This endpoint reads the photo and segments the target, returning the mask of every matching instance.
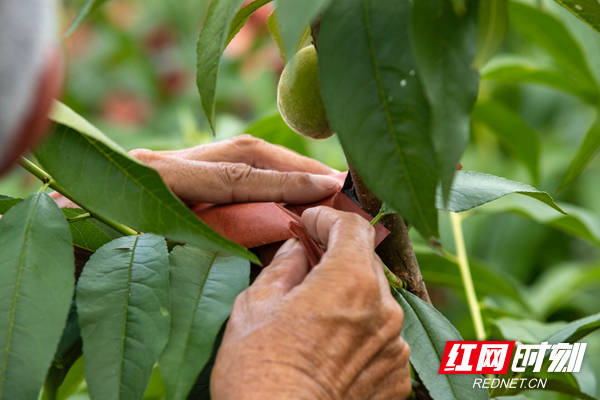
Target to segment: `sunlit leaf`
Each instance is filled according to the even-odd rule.
[[[479,2],[478,7],[478,25],[477,46],[476,55],[473,64],[476,68],[481,68],[492,56],[503,40],[508,24],[508,15],[507,0],[489,0]]]
[[[45,143],[37,149],[36,156],[42,166],[76,201],[94,214],[104,216],[142,232],[150,232],[162,235],[170,239],[191,243],[200,247],[240,255],[256,261],[255,256],[240,246],[223,238],[196,217],[166,186],[156,171],[136,161],[94,127],[67,107],[59,103],[55,108],[51,117],[58,125]],[[63,154],[70,154],[67,159]]]
[[[560,207],[568,214],[566,215],[561,213],[535,200],[528,198],[508,198],[498,200],[479,209],[486,212],[512,212],[523,215],[534,220],[565,232],[576,237],[580,237],[600,246],[600,216],[582,208],[568,204],[560,203]]]
[[[553,343],[560,343],[567,342],[572,343],[580,341],[584,337],[597,330],[600,329],[600,313],[598,313],[572,322],[562,328],[553,334],[548,336],[548,342]]]
[[[278,112],[277,114],[259,119],[244,129],[244,132],[260,138],[270,143],[284,146],[297,152],[304,155],[308,155],[308,150],[305,139],[300,135],[296,134],[283,120],[280,114]]]
[[[243,0],[211,0],[204,21],[197,43],[197,84],[201,99],[203,109],[213,133],[215,132],[214,122],[215,110],[215,96],[218,72],[221,56],[227,42],[230,26],[237,10],[241,7]]]
[[[540,141],[539,134],[523,120],[520,115],[502,104],[497,102],[478,103],[473,110],[472,115],[474,122],[478,122],[485,125],[491,133],[498,137],[502,144],[508,148],[513,155],[523,163],[528,170],[534,183],[538,183],[539,173],[539,163]]]
[[[439,254],[428,247],[415,246],[415,251],[424,280],[428,283],[436,284],[440,286],[452,288],[460,295],[464,295],[464,286],[460,276],[458,262],[455,256],[447,253],[443,254]],[[469,264],[471,269],[476,293],[480,298],[490,295],[499,295],[508,297],[524,305],[525,303],[515,282],[510,276],[502,275],[474,260],[470,260]]]
[[[588,103],[593,104],[597,103],[600,95],[597,89],[594,85],[588,85],[581,82],[565,72],[555,68],[542,65],[537,65],[521,57],[507,56],[493,58],[482,70],[482,78],[504,83],[531,83],[545,85],[573,95]]]
[[[574,181],[585,168],[593,158],[600,148],[600,117],[597,118],[587,132],[575,156],[571,162],[565,175],[562,180],[558,190],[560,190],[567,186]]]
[[[411,348],[410,362],[421,380],[429,392],[433,399],[439,400],[472,399],[470,400],[489,399],[488,390],[475,388],[473,382],[481,375],[443,374],[438,374],[444,349],[447,341],[456,340],[463,340],[454,326],[437,310],[433,307],[409,292],[402,289],[398,291],[393,290],[393,295],[404,310],[404,323],[402,331],[402,335]]]
[[[576,16],[599,32],[600,32],[600,3],[596,0],[556,0],[557,2],[570,11]]]
[[[233,302],[238,294],[248,286],[250,269],[249,261],[240,258],[224,256],[192,247],[176,247],[171,253],[170,259],[171,315],[172,316],[170,337],[159,363],[160,371],[164,381],[169,399],[185,399],[199,374],[211,356],[215,339],[223,323],[229,315]]]
[[[553,208],[560,213],[566,214],[554,201],[548,193],[539,190],[529,185],[488,174],[481,173],[473,171],[458,171],[451,190],[449,204],[444,207],[440,194],[438,192],[437,201],[437,205],[439,209],[443,209],[455,212],[462,212],[482,205],[500,198],[509,194],[516,193],[524,195],[535,199]]]
[[[74,259],[70,233],[66,220],[54,201],[45,193],[38,193],[29,197],[12,208],[0,219],[0,328],[0,399],[36,399],[54,355],[66,321],[74,289]]]
[[[576,80],[597,90],[597,84],[590,70],[579,43],[573,37],[560,20],[538,7],[520,2],[512,1],[509,4],[509,16],[511,23],[521,34],[532,42],[546,49],[553,58],[555,62]]]
[[[116,239],[101,247],[87,262],[78,282],[76,298],[79,322],[83,344],[85,375],[91,397],[99,399],[138,399],[143,395],[151,375],[152,369],[168,340],[169,328],[169,301],[168,255],[165,240],[159,236],[148,234],[140,236],[129,236]]]
[[[506,317],[491,321],[493,324],[500,333],[502,338],[505,340],[512,340],[519,341],[522,343],[539,343],[556,331],[564,327],[567,324],[563,322],[557,322],[545,323],[534,320],[510,318]]]
[[[549,315],[562,307],[567,306],[572,303],[573,297],[587,289],[596,288],[600,288],[600,265],[596,264],[565,263],[567,264],[560,264],[546,271],[540,276],[536,280],[526,291],[526,298],[530,307],[538,317],[545,318]]]

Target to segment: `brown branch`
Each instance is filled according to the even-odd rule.
[[[386,228],[390,231],[390,235],[378,246],[377,251],[382,260],[388,267],[395,274],[406,283],[408,290],[429,303],[431,303],[408,233],[408,230],[402,217],[395,214],[383,216],[381,221]],[[367,187],[352,166],[349,163],[349,170],[351,174],[356,194],[362,208],[373,216],[377,214],[381,207],[381,202]]]

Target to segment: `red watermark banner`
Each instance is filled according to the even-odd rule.
[[[441,374],[503,374],[507,373],[515,345],[515,341],[447,341],[438,373]]]

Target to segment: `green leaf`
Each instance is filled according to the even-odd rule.
[[[560,343],[564,342],[573,343],[578,341],[584,337],[597,330],[600,329],[600,313],[598,313],[593,315],[574,321],[563,327],[557,332],[551,335],[547,339],[549,343]]]
[[[337,133],[349,161],[376,195],[395,209],[426,238],[438,235],[437,214],[435,207],[435,191],[439,178],[436,156],[431,137],[430,107],[425,97],[421,83],[417,77],[415,61],[412,55],[410,25],[411,3],[391,0],[348,0],[333,2],[323,16],[320,28],[319,49],[320,85],[330,124]]]
[[[586,85],[598,90],[597,84],[590,71],[580,45],[571,35],[562,22],[552,15],[534,6],[519,2],[511,1],[509,5],[509,17],[511,22],[525,38],[547,50],[557,64],[575,79],[585,86]]]
[[[500,45],[506,32],[508,23],[508,13],[507,0],[489,0],[478,3],[478,27],[477,46],[475,58],[473,64],[476,68],[480,68],[489,60]]]
[[[305,0],[301,1],[293,0],[275,0],[277,20],[285,54],[290,59],[295,52],[300,41],[307,28],[313,20],[317,16],[326,9],[331,0]]]
[[[152,369],[168,340],[169,324],[168,254],[165,240],[159,236],[147,234],[140,236],[129,236],[116,239],[101,247],[88,261],[78,282],[76,298],[79,322],[83,344],[85,375],[91,397],[99,399],[138,399],[142,397],[151,375]]]
[[[74,260],[70,234],[66,220],[54,201],[45,193],[36,193],[9,210],[0,220],[0,296],[2,300],[0,310],[0,399],[36,399],[54,355],[68,314],[74,288]]]
[[[456,291],[460,295],[464,295],[464,287],[461,279],[457,258],[453,255],[448,253],[440,254],[425,246],[415,246],[415,251],[423,277],[426,282],[450,288]],[[470,264],[476,292],[479,298],[490,295],[498,295],[508,297],[518,302],[523,305],[525,302],[521,296],[516,284],[509,275],[501,275],[493,270],[474,260],[470,260]]]
[[[573,298],[578,294],[589,288],[600,288],[600,264],[596,263],[591,264],[569,263],[563,263],[545,271],[542,275],[537,278],[533,285],[528,288],[526,292],[526,298],[531,310],[540,318],[546,318],[555,311],[572,303]]]
[[[42,400],[53,400],[61,397],[61,393],[67,392],[71,390],[69,381],[61,390],[64,381],[70,370],[76,361],[81,358],[82,352],[82,345],[75,303],[74,300],[71,305],[66,323],[51,366],[46,375]],[[80,378],[83,379],[83,370]]]
[[[83,249],[93,252],[103,245],[122,235],[110,227],[93,218],[89,218],[75,221],[69,223],[73,244]],[[62,209],[64,215],[68,218],[74,218],[88,212],[81,209],[67,208]]]
[[[215,340],[223,323],[229,315],[233,302],[239,293],[248,286],[250,269],[248,261],[237,257],[225,256],[188,246],[178,246],[170,253],[170,261],[171,313],[172,317],[170,339],[160,359],[159,366],[167,391],[168,399],[185,399],[196,379],[210,358]]]
[[[215,114],[215,97],[218,72],[221,56],[225,48],[231,23],[237,10],[241,7],[243,0],[211,0],[208,8],[202,28],[200,32],[197,44],[197,84],[203,109],[213,133],[215,132],[214,120]]]
[[[306,143],[306,139],[300,135],[296,134],[283,120],[280,114],[278,112],[277,114],[259,119],[259,120],[253,123],[243,131],[247,133],[260,138],[270,143],[284,146],[301,154],[308,155],[308,149]]]
[[[600,246],[600,217],[588,210],[568,204],[560,203],[560,208],[565,211],[567,215],[560,213],[553,209],[547,207],[535,200],[524,198],[517,199],[513,198],[506,198],[487,205],[480,210],[488,212],[512,212],[523,215],[536,221],[567,233],[576,237],[580,237]]]
[[[87,17],[101,6],[110,0],[87,0],[85,4],[81,8],[78,14],[73,22],[68,29],[63,35],[62,38],[63,40],[70,36],[81,24]]]
[[[246,23],[254,12],[263,6],[272,1],[273,0],[254,0],[240,9],[235,15],[233,19],[229,28],[229,32],[224,47],[226,47],[242,28]]]
[[[571,12],[580,19],[595,29],[596,31],[600,32],[600,4],[595,0],[555,0],[560,4]]]
[[[463,340],[454,326],[438,311],[432,306],[405,290],[393,291],[393,295],[404,310],[404,325],[402,331],[402,335],[411,348],[410,362],[434,400],[446,400],[465,399],[476,400],[489,398],[487,390],[483,389],[474,389],[473,384],[474,380],[481,377],[480,375],[446,374],[438,374],[444,349],[447,341],[458,340]]]
[[[290,56],[286,50],[284,46],[283,39],[281,33],[280,23],[277,16],[277,11],[275,10],[267,19],[267,27],[272,38],[275,42],[278,48],[281,57],[285,64],[290,58],[298,51],[305,46],[308,40],[311,35],[311,30],[309,26],[307,26],[297,43]]]
[[[488,174],[481,173],[473,171],[458,171],[450,195],[450,199],[448,204],[445,208],[438,190],[437,203],[437,207],[448,211],[457,212],[465,211],[482,205],[500,198],[509,194],[516,193],[528,196],[546,204],[561,213],[566,214],[564,210],[556,204],[549,194],[529,185]]]
[[[8,196],[0,195],[0,215],[4,214],[5,213],[11,208],[20,202],[22,199],[10,197]]]
[[[494,102],[476,104],[472,114],[473,120],[486,126],[509,150],[518,159],[523,163],[528,170],[533,182],[537,184],[539,177],[539,163],[540,141],[538,133],[527,124],[517,113],[500,103]]]
[[[533,83],[545,85],[573,95],[590,104],[595,105],[598,101],[600,95],[597,88],[593,85],[589,85],[581,82],[567,73],[552,67],[534,64],[527,60],[520,57],[507,56],[493,58],[482,70],[482,78],[503,83]]]
[[[162,235],[171,239],[190,243],[202,248],[240,255],[255,261],[254,255],[242,247],[220,236],[201,221],[169,190],[156,171],[136,161],[94,127],[67,107],[58,103],[52,113],[51,118],[58,123],[53,133],[37,151],[36,155],[41,165],[76,201],[94,214],[106,217],[142,232],[150,232]],[[66,160],[64,154],[70,154]]]
[[[492,321],[500,333],[502,338],[506,340],[512,340],[519,341],[523,343],[540,343],[552,333],[565,326],[567,324],[563,322],[558,322],[544,323],[539,321],[526,319],[519,319],[504,317]]]
[[[475,46],[477,34],[476,13],[477,5],[475,1],[466,2],[466,12],[457,16],[448,0],[421,0],[413,2],[411,26],[412,40],[417,68],[416,74],[422,83],[427,98],[431,107],[432,140],[436,151],[440,170],[442,195],[444,202],[448,200],[457,165],[468,142],[470,126],[470,112],[477,98],[479,78],[478,72],[472,66],[476,50]]]
[[[576,179],[589,163],[600,148],[600,117],[598,116],[587,132],[575,156],[571,162],[565,175],[562,180],[558,190],[562,190]]]

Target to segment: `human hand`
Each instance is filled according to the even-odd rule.
[[[308,262],[300,244],[293,238],[280,248],[272,263],[264,269],[253,284],[236,299],[211,377],[211,394],[214,399],[402,399],[410,393],[409,347],[400,336],[403,319],[403,311],[392,297],[379,259],[374,252],[374,231],[367,221],[355,214],[337,211],[327,207],[316,207],[303,212],[302,222],[310,235],[328,248],[319,264],[309,273]]]
[[[314,202],[333,194],[340,189],[339,181],[327,175],[336,172],[317,161],[307,158],[281,146],[274,145],[249,135],[241,135],[228,140],[175,151],[154,151],[139,149],[129,152],[132,156],[147,165],[157,170],[167,185],[180,197],[186,200],[213,203],[229,203],[259,201],[269,201],[299,204]]]

